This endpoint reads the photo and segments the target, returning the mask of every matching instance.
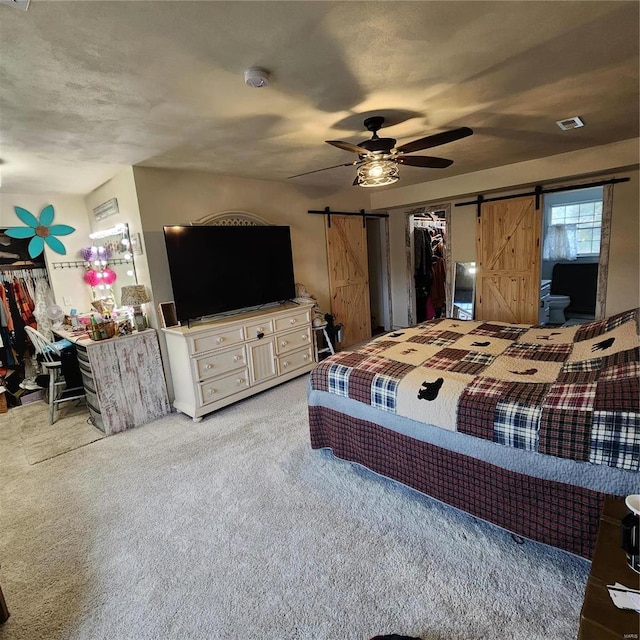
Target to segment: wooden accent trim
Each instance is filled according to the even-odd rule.
[[[391,262],[390,237],[390,230],[389,217],[387,216],[384,220],[385,234],[385,248],[387,297],[388,307],[388,329],[386,326],[384,330],[393,330],[393,311],[392,296],[391,275],[392,271]]]
[[[611,226],[613,207],[613,198],[614,184],[604,185],[603,192],[603,202],[601,228],[601,237],[596,296],[595,313],[596,320],[606,318],[606,304],[608,277],[608,271],[610,244]]]
[[[455,286],[455,263],[452,258],[453,252],[453,240],[451,231],[452,227],[452,217],[450,205],[447,205],[445,212],[446,234],[445,252],[446,282],[445,292],[446,290],[445,311],[447,317],[453,317],[453,305]]]

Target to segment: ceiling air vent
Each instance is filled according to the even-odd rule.
[[[579,128],[584,126],[583,122],[580,118],[576,116],[577,117],[572,117],[558,121],[556,123],[560,129],[564,131]]]
[[[0,4],[8,5],[26,11],[28,8],[30,0],[0,0]]]

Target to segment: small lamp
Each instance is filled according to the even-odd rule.
[[[121,288],[121,305],[126,306],[133,307],[134,317],[134,325],[137,331],[142,331],[147,328],[147,324],[146,319],[140,306],[151,301],[147,293],[144,285],[128,285]]]

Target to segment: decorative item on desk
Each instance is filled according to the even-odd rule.
[[[117,325],[114,321],[101,322],[96,320],[95,316],[91,315],[91,323],[87,327],[89,335],[93,341],[97,341],[111,338],[115,335],[118,328]]]
[[[123,336],[131,334],[133,331],[133,327],[130,320],[128,318],[118,321],[118,335]]]
[[[144,285],[128,285],[121,288],[121,305],[126,306],[133,307],[134,324],[137,331],[142,331],[147,328],[147,321],[140,305],[150,302],[150,298],[147,293]]]

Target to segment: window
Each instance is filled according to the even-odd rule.
[[[543,259],[554,262],[579,258],[586,258],[592,261],[600,252],[601,233],[604,193],[602,186],[550,193],[544,195],[544,233]]]
[[[602,199],[583,202],[558,205],[551,205],[549,215],[549,225],[575,225],[577,230],[577,252],[578,256],[598,255],[600,251],[601,228],[602,218]]]

